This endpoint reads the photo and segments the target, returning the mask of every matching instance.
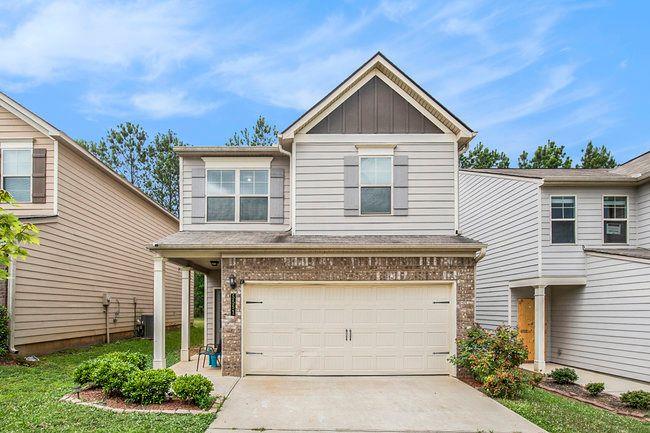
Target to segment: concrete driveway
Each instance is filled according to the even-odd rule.
[[[538,433],[543,430],[476,390],[454,378],[445,377],[260,377],[249,376],[243,378],[236,384],[218,416],[207,432],[227,430],[323,431],[398,432],[414,431],[459,432],[515,432]]]

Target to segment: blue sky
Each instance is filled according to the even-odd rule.
[[[650,137],[645,129],[650,122],[650,25],[650,1],[541,2],[435,1],[402,0],[377,2],[359,1],[127,2],[0,2],[0,89],[75,138],[97,139],[120,121],[140,122],[150,134],[171,129],[192,145],[219,145],[240,128],[251,125],[261,113],[281,130],[371,56],[378,49],[480,134],[475,140],[506,151],[514,162],[521,149],[531,150],[551,138],[564,145],[575,160],[588,139],[609,146],[620,163],[650,148]]]

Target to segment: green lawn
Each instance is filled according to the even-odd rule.
[[[630,418],[618,415],[538,388],[528,389],[521,400],[512,400],[500,399],[499,401],[512,410],[551,433],[650,433],[650,423],[646,423]]]
[[[85,360],[110,351],[129,350],[143,352],[152,358],[152,342],[148,340],[133,339],[83,349],[73,350],[42,357],[38,367],[0,366],[0,432],[29,432],[36,431],[61,432],[203,432],[214,418],[214,414],[196,415],[146,414],[117,414],[101,410],[58,401],[60,397],[69,392],[74,385],[70,378],[72,372],[76,365]],[[167,332],[166,347],[168,366],[179,361],[180,330]],[[191,332],[191,341],[193,346],[201,345],[203,337],[203,323],[197,320]]]

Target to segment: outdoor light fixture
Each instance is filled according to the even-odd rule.
[[[210,262],[211,266],[216,267],[219,265],[219,260],[211,260]]]
[[[228,282],[231,289],[235,289],[237,287],[237,283],[236,278],[235,276],[231,274],[228,278]]]

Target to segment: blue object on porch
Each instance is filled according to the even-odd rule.
[[[209,360],[209,365],[212,367],[218,367],[218,353],[208,354]]]

